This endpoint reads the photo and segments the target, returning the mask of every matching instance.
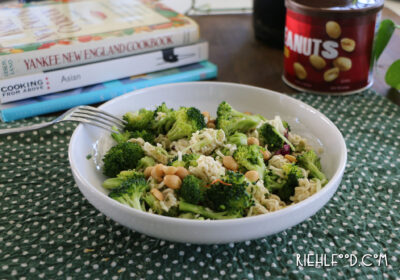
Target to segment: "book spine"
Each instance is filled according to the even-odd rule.
[[[29,104],[23,104],[18,106],[2,109],[0,116],[3,122],[9,122],[21,119],[55,112],[69,109],[76,106],[83,105],[88,105],[106,101],[118,96],[129,92],[135,90],[162,84],[182,82],[197,81],[215,78],[217,75],[217,66],[207,61],[199,63],[203,66],[201,68],[188,71],[165,75],[166,76],[155,77],[148,80],[141,80],[126,84],[118,81],[111,82],[107,87],[95,90],[65,96],[42,101],[35,101]]]
[[[12,78],[4,80],[0,80],[0,103],[6,103],[70,89],[122,78],[166,69],[202,61],[208,59],[208,42],[200,42],[195,44],[146,53],[89,64],[57,70]]]
[[[5,55],[0,55],[0,80],[20,76],[69,67],[132,55],[151,51],[193,43],[199,40],[199,29],[197,24],[193,22],[191,24],[173,29],[165,30],[160,30],[147,33],[142,33],[116,38],[109,38],[101,40],[84,43],[67,45],[57,45],[50,48],[46,48],[24,52]]]

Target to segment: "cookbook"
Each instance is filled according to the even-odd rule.
[[[0,103],[6,103],[33,97],[75,88],[117,79],[125,78],[125,77],[153,72],[184,65],[202,61],[208,59],[208,44],[205,40],[194,44],[143,53],[126,57],[119,58],[60,69],[52,70],[34,74],[0,80]]]
[[[196,42],[199,38],[199,27],[193,20],[165,6],[157,1],[143,0],[73,0],[69,1],[50,1],[28,4],[5,4],[0,6],[0,79],[18,76],[90,63],[160,49]]]

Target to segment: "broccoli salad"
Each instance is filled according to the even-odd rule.
[[[109,191],[109,197],[132,208],[150,213],[180,218],[204,220],[231,219],[258,215],[275,211],[303,200],[317,192],[327,183],[327,178],[322,171],[318,155],[307,143],[306,139],[292,132],[288,123],[277,116],[273,119],[267,119],[262,116],[236,110],[225,101],[218,106],[216,119],[212,118],[209,112],[200,112],[196,107],[182,107],[176,110],[169,108],[164,102],[154,110],[142,109],[136,112],[128,112],[122,117],[126,122],[124,129],[111,134],[114,143],[102,158],[102,171],[107,177],[102,186]]]

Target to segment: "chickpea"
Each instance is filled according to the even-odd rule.
[[[259,140],[257,138],[253,137],[249,137],[247,140],[247,144],[250,145],[259,145]]]
[[[170,188],[173,189],[179,189],[181,187],[182,181],[177,175],[166,175],[163,180],[165,185]]]
[[[165,172],[166,175],[174,175],[176,173],[177,169],[177,168],[173,166],[170,166],[166,167],[164,172]]]
[[[183,167],[178,167],[176,172],[175,175],[176,175],[182,179],[183,180],[189,173],[187,169]]]
[[[151,176],[157,180],[159,182],[160,182],[164,179],[162,179],[165,174],[164,171],[165,168],[164,165],[160,164],[158,164],[154,166],[151,172]]]
[[[207,123],[207,127],[210,128],[215,129],[216,127],[215,123],[210,121]]]
[[[163,201],[164,200],[164,196],[158,189],[154,188],[153,187],[150,191],[154,197],[158,199],[159,201]]]
[[[237,171],[239,167],[237,163],[232,156],[224,156],[222,160],[223,161],[223,165],[228,169],[233,171]]]
[[[152,175],[151,174],[153,168],[154,167],[150,166],[148,167],[144,170],[144,174],[146,178],[148,178]]]
[[[262,155],[263,155],[263,159],[265,160],[269,160],[271,157],[271,153],[267,150],[263,151],[261,151]]]
[[[255,182],[256,181],[259,179],[259,175],[257,171],[251,170],[252,171],[247,171],[244,176],[251,182]]]

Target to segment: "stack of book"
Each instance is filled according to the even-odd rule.
[[[6,122],[28,117],[64,110],[78,105],[91,104],[105,101],[135,89],[166,83],[209,79],[217,76],[217,67],[208,61],[208,43],[199,38],[199,27],[193,20],[168,8],[157,1],[151,0],[71,0],[63,1],[40,2],[33,4],[11,4],[0,6],[0,115],[2,120]]]

